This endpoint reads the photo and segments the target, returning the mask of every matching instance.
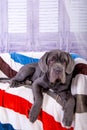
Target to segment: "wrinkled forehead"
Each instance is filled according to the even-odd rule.
[[[63,59],[67,60],[67,53],[60,50],[56,50],[51,52],[50,52],[48,56],[48,59],[51,58]]]
[[[52,57],[55,56],[59,57],[61,53],[61,52],[62,51],[58,50],[59,51],[55,50],[50,52],[49,53],[48,57]]]

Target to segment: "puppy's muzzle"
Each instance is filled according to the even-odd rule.
[[[54,71],[55,75],[58,75],[62,73],[63,72],[63,68],[57,67],[55,68],[53,68],[53,73]]]
[[[50,72],[49,80],[50,78],[50,83],[55,84],[56,82],[60,82],[64,84],[66,81],[65,68],[62,64],[58,63],[56,63],[51,67]]]

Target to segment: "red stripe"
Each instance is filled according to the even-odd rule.
[[[0,90],[0,106],[14,110],[16,112],[18,112],[22,114],[27,116],[28,118],[28,112],[31,107],[32,104],[28,102],[28,101],[21,97],[11,94],[7,93],[3,90]]]
[[[3,90],[0,90],[0,106],[14,110],[14,111],[27,116],[28,118],[28,114],[32,105],[30,102],[23,98],[9,93],[7,93]],[[44,130],[53,130],[51,129],[60,130],[68,130],[65,128],[63,128],[60,123],[56,122],[54,118],[50,115],[47,113],[43,111],[42,110],[38,118],[40,120],[43,122],[43,126]],[[69,128],[71,129],[67,129],[70,130],[73,130],[73,128]]]

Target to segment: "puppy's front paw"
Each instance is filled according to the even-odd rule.
[[[10,84],[10,86],[11,88],[18,87],[18,82],[14,80],[12,80]]]
[[[70,127],[72,123],[72,120],[71,120],[67,118],[63,118],[63,122],[62,120],[64,126]]]
[[[39,113],[38,109],[39,111],[38,107],[34,106],[33,106],[30,111],[29,115],[29,119],[33,124],[35,122],[38,117]]]
[[[29,116],[29,118],[30,122],[34,123],[36,121],[37,117],[37,116],[33,114],[35,113],[30,113]]]

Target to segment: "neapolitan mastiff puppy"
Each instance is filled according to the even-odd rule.
[[[25,82],[25,84],[27,80],[32,81],[32,88],[34,99],[34,104],[33,104],[31,109],[29,113],[29,118],[32,123],[36,121],[40,112],[43,101],[43,92],[48,90],[51,89],[60,96],[61,100],[62,103],[63,101],[63,106],[64,113],[63,120],[62,120],[64,125],[66,126],[70,126],[72,122],[74,113],[75,105],[75,100],[71,93],[70,87],[72,78],[72,74],[74,69],[74,61],[71,57],[69,53],[61,51],[62,50],[51,50],[53,51],[46,52],[42,57],[38,63],[28,64],[23,66],[16,75],[16,76],[11,79],[11,87],[15,87],[17,83],[21,82]]]

